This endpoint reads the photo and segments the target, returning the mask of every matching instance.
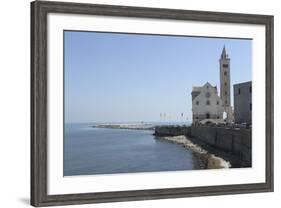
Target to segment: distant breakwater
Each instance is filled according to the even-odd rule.
[[[100,124],[92,126],[94,128],[103,128],[118,129],[135,130],[155,130],[155,126],[151,124]]]
[[[189,141],[201,147],[210,153],[224,159],[225,161],[229,161],[231,163],[231,167],[252,167],[252,138],[251,129],[234,129],[226,127],[208,126],[191,126],[156,126],[154,135],[157,137],[164,137],[162,138],[181,136],[183,135],[187,137]]]

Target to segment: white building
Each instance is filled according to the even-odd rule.
[[[217,87],[212,85],[208,82],[201,87],[193,87],[192,92],[192,103],[193,123],[199,122],[203,123],[207,122],[220,123],[225,121],[230,123],[233,119],[233,114],[231,105],[230,94],[230,59],[228,56],[224,46],[220,59],[220,96],[218,96]]]

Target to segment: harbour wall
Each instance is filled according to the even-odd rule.
[[[187,135],[187,136],[191,134],[191,127],[189,126],[173,126],[167,125],[169,126],[156,126],[155,129],[155,135],[158,136],[176,136]]]
[[[157,126],[155,129],[155,136],[175,136],[184,135],[191,138],[192,142],[196,143],[200,145],[206,145],[205,148],[208,146],[210,151],[227,159],[232,161],[234,167],[251,167],[252,162],[252,138],[251,129],[238,129],[225,127],[207,126]]]

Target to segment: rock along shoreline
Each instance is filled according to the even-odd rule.
[[[162,139],[175,143],[179,144],[183,146],[187,149],[190,149],[195,155],[199,157],[200,161],[203,166],[203,169],[213,169],[230,168],[231,166],[230,162],[227,161],[222,158],[218,157],[213,154],[208,153],[208,151],[204,149],[200,146],[194,143],[189,139],[185,136],[181,135],[183,136],[159,136],[155,137],[158,139]]]

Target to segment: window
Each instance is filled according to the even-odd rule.
[[[227,74],[227,72],[225,70],[224,73],[225,77]]]
[[[238,88],[238,93],[240,96],[240,88]]]
[[[252,87],[250,85],[249,92],[252,93]]]
[[[217,101],[217,105],[219,105],[219,101]]]
[[[227,104],[227,100],[225,100],[225,104]]]
[[[209,119],[210,118],[210,114],[208,112],[206,115],[206,119]]]
[[[196,119],[199,119],[198,115],[197,117],[196,115]]]
[[[217,116],[217,119],[219,119],[219,116]]]
[[[228,64],[223,64],[223,67],[226,68],[228,67]]]
[[[210,100],[207,100],[206,103],[206,105],[210,105]]]
[[[227,86],[227,82],[225,82],[225,86]]]
[[[196,105],[199,105],[199,101],[196,101]]]
[[[227,91],[225,91],[225,95],[227,95]]]

